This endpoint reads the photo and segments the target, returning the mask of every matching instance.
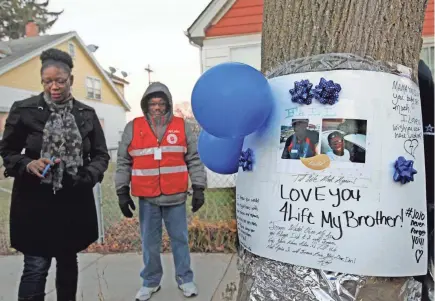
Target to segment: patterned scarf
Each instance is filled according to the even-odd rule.
[[[47,173],[43,182],[48,184],[52,184],[54,193],[62,188],[62,180],[65,171],[72,176],[77,174],[78,168],[83,165],[82,150],[82,138],[74,117],[71,112],[73,107],[73,100],[72,96],[59,103],[52,101],[49,95],[44,94],[44,99],[51,113],[51,114],[45,125],[43,132],[43,140],[42,144],[41,157],[51,159],[54,157],[62,161],[58,164]]]

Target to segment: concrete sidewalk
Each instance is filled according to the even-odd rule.
[[[136,293],[142,284],[139,275],[142,265],[141,254],[119,254],[115,255],[79,254],[79,261],[80,275],[78,301],[133,301]],[[202,301],[235,300],[237,293],[225,292],[228,284],[234,283],[238,287],[237,254],[192,254],[192,268],[195,274],[195,280],[199,289],[199,296],[188,300]],[[0,301],[7,301],[17,300],[18,285],[23,265],[23,256],[5,256],[0,258]],[[162,289],[152,297],[151,301],[160,301],[185,300],[181,292],[177,287],[175,280],[172,254],[162,254],[162,262],[164,273],[162,281]],[[56,301],[56,294],[54,290],[55,260],[53,261],[46,288],[47,296],[45,301]],[[224,299],[223,294],[228,297]]]

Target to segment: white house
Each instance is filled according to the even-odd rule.
[[[261,61],[261,38],[263,7],[263,0],[212,0],[200,15],[189,28],[186,33],[192,45],[197,46],[200,50],[201,69],[203,73],[210,68],[220,63],[232,61],[241,62],[248,64],[256,68],[260,69]]]

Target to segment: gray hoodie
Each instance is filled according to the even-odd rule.
[[[173,117],[173,110],[172,97],[167,87],[161,83],[155,82],[148,87],[143,96],[141,102],[141,107],[143,112],[146,117],[149,124],[160,141],[161,141],[168,125]],[[115,177],[115,185],[117,192],[126,187],[130,187],[133,159],[128,152],[128,148],[132,140],[133,134],[133,121],[130,121],[125,128],[119,145],[117,157],[117,165]],[[185,155],[185,160],[192,185],[200,186],[205,188],[207,179],[204,166],[200,160],[197,150],[197,138],[193,131],[191,124],[185,122],[185,128],[187,144],[187,152]],[[163,116],[151,121],[151,117],[148,113],[146,99],[148,95],[157,92],[162,92],[167,96],[168,102],[168,112]],[[161,195],[157,197],[149,198],[145,199],[154,204],[161,206],[177,205],[185,202],[187,197],[187,192],[173,195]]]

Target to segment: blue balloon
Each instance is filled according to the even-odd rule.
[[[198,143],[198,152],[201,160],[207,168],[219,174],[233,174],[238,172],[239,162],[240,157],[243,145],[244,138],[232,138],[224,139],[215,137],[203,130],[202,130],[199,136]]]
[[[198,80],[192,92],[192,109],[195,117],[204,130],[216,137],[223,138],[229,138],[244,137],[254,132],[261,127],[271,113],[273,105],[273,99],[270,87],[268,82],[261,72],[250,66],[245,64],[232,62],[220,64],[206,71]]]

